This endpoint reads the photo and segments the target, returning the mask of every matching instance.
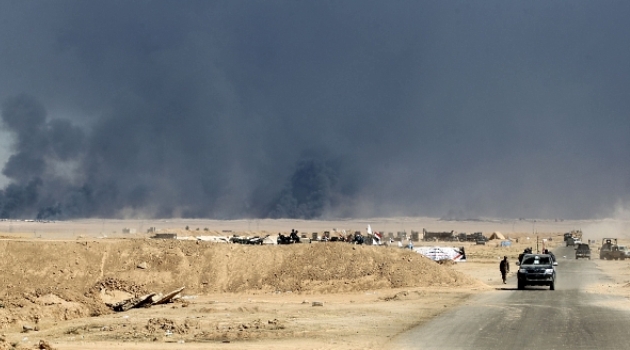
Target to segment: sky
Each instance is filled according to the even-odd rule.
[[[1,104],[0,161],[2,169],[0,217],[54,219],[89,217],[116,218],[198,217],[223,219],[281,217],[310,219],[383,216],[433,216],[455,219],[496,217],[580,219],[608,217],[630,200],[630,20],[630,4],[626,1],[367,1],[142,1],[0,0],[0,100]]]

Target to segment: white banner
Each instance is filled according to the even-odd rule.
[[[465,252],[462,248],[448,247],[418,247],[413,249],[415,251],[435,261],[444,260],[452,260],[456,262],[465,262],[466,260]]]

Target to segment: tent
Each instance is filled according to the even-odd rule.
[[[498,232],[494,232],[489,238],[489,240],[499,239],[501,240],[505,240],[506,238],[501,233],[497,231]]]

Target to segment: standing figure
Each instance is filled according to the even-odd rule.
[[[500,271],[502,276],[503,284],[506,284],[506,281],[507,273],[509,273],[509,263],[507,259],[507,256],[504,256],[504,258],[500,263]]]

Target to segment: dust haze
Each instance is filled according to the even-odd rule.
[[[628,202],[630,191],[629,45],[630,7],[626,2],[558,1],[509,3],[492,0],[481,3],[384,1],[339,2],[243,1],[110,1],[102,3],[75,1],[0,1],[0,90],[5,186],[0,195],[0,217],[55,219],[100,217],[105,218],[334,218],[380,216],[431,216],[459,219],[490,217],[586,219],[616,217],[618,208]]]

